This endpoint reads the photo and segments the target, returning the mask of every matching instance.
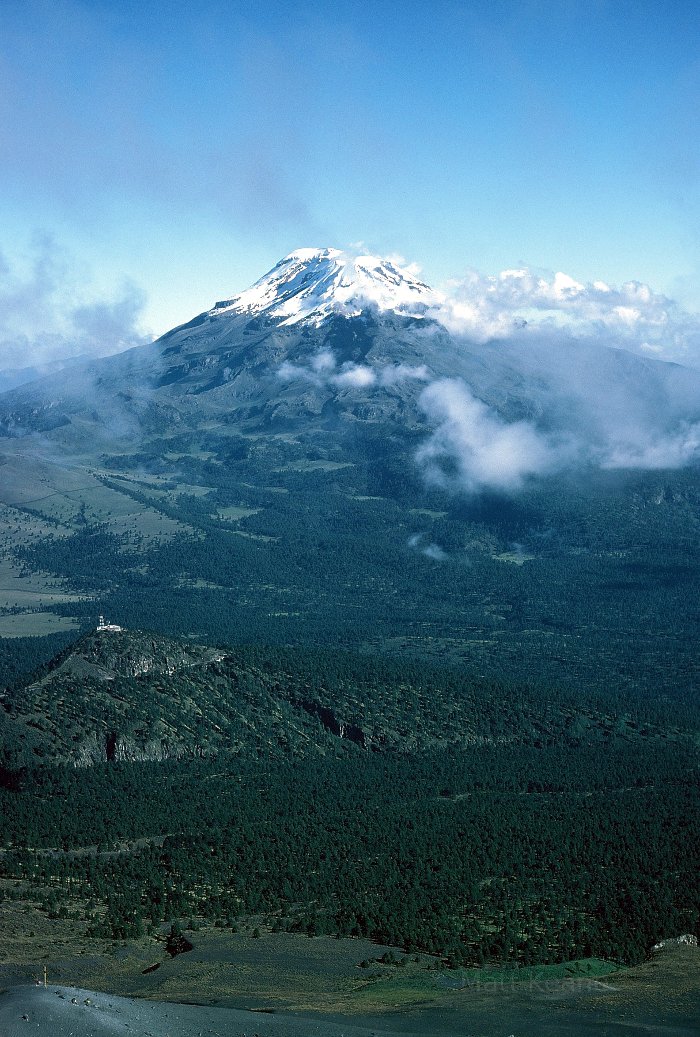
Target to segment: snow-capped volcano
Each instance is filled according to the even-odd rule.
[[[208,315],[237,314],[264,315],[285,325],[303,324],[320,325],[332,314],[355,316],[369,306],[381,311],[420,317],[443,301],[443,296],[391,261],[369,255],[351,256],[337,249],[308,249],[293,251],[250,288],[231,299],[216,304]]]

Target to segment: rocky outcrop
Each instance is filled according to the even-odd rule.
[[[689,946],[698,947],[698,939],[696,935],[692,934],[684,934],[677,937],[664,939],[652,947],[652,951],[655,952],[679,946]]]
[[[183,745],[170,742],[164,740],[152,739],[141,745],[134,739],[111,731],[106,739],[105,750],[105,757],[108,762],[161,762],[171,759],[179,759],[185,756],[199,756],[203,755],[201,748],[197,746],[188,749]]]
[[[342,720],[334,710],[317,702],[304,699],[291,699],[292,705],[319,719],[324,729],[333,735],[341,739],[345,739],[365,749],[377,749],[386,743],[386,737],[375,735],[356,724]]]
[[[69,762],[78,768],[87,767],[107,762],[162,762],[185,757],[204,756],[201,746],[188,746],[161,739],[151,739],[141,743],[129,736],[112,731],[103,736],[95,734],[86,737],[70,755]]]
[[[294,700],[293,704],[309,714],[318,718],[325,730],[338,737],[347,739],[364,748],[368,746],[365,733],[359,726],[341,721],[336,715],[333,710],[316,702],[307,700]]]
[[[113,680],[119,677],[138,677],[150,674],[160,674],[168,676],[219,661],[225,657],[224,651],[203,646],[188,644],[160,636],[155,637],[139,630],[120,630],[99,629],[86,635],[59,656],[48,673],[41,679],[45,682],[49,678]]]

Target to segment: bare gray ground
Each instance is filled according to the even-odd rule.
[[[368,1037],[372,1033],[386,1037],[397,1037],[402,1031],[370,1030],[365,1027],[314,1019],[279,1016],[233,1009],[181,1005],[123,998],[67,987],[25,987],[12,988],[0,996],[0,1034],[4,1037],[22,1037],[38,1031],[54,1037],[111,1037],[122,1034],[134,1037],[268,1037]]]
[[[570,985],[556,990],[510,990],[470,992],[468,1002],[439,1009],[414,1010],[373,1018],[347,1020],[178,1004],[126,998],[69,987],[17,986],[0,994],[0,1036],[21,1037],[36,1032],[51,1037],[213,1037],[408,1037],[546,1037],[650,1037],[698,1037],[700,1027],[689,1003],[687,1020],[664,1019],[663,1003],[659,1005],[656,1017],[643,1018],[650,1006],[614,996],[620,990],[608,984],[585,984],[576,988]]]
[[[5,916],[6,958],[0,971],[0,1037],[34,1033],[55,1037],[199,1037],[479,1037],[700,1037],[700,948],[678,945],[658,952],[641,965],[598,978],[514,980],[510,973],[473,974],[430,969],[431,959],[411,961],[401,968],[358,968],[359,959],[380,956],[385,949],[365,941],[266,933],[257,940],[243,934],[197,931],[193,952],[168,959],[160,941],[139,940],[107,951],[93,943],[77,944],[71,922],[52,922],[52,941],[37,936],[28,948],[13,936],[11,916]],[[48,969],[49,987],[36,986],[45,962]]]

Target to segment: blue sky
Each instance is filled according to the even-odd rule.
[[[641,280],[691,310],[700,311],[700,155],[697,114],[700,109],[700,4],[678,0],[667,6],[650,0],[401,2],[190,2],[146,0],[4,0],[0,6],[0,345],[19,335],[29,353],[37,341],[59,344],[79,329],[85,348],[98,351],[100,334],[122,335],[125,345],[150,331],[158,334],[248,285],[293,248],[311,245],[349,246],[358,242],[377,254],[398,254],[421,265],[425,280],[438,286],[472,268],[489,275],[516,266],[567,273],[580,282]]]

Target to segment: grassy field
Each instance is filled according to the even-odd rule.
[[[36,612],[24,612],[12,615],[0,616],[0,638],[14,638],[40,636],[75,630],[77,632],[80,626],[80,621],[74,617],[66,617],[43,611]]]
[[[332,472],[354,467],[353,462],[341,462],[318,460],[300,460],[270,469],[274,472],[297,472],[301,473],[308,472]]]
[[[230,505],[230,506],[219,508],[215,517],[223,521],[234,522],[259,513],[261,509],[257,508],[252,508],[236,505]]]
[[[77,617],[58,615],[48,610],[54,607],[68,605],[89,599],[89,595],[74,593],[67,588],[65,580],[42,572],[26,573],[7,556],[0,559],[0,637],[9,638],[44,635],[79,629],[80,623]]]
[[[18,565],[7,559],[0,560],[0,609],[29,609],[50,605],[63,604],[83,600],[83,596],[71,592],[66,589],[66,581],[46,573],[34,572],[28,574],[23,572]]]

